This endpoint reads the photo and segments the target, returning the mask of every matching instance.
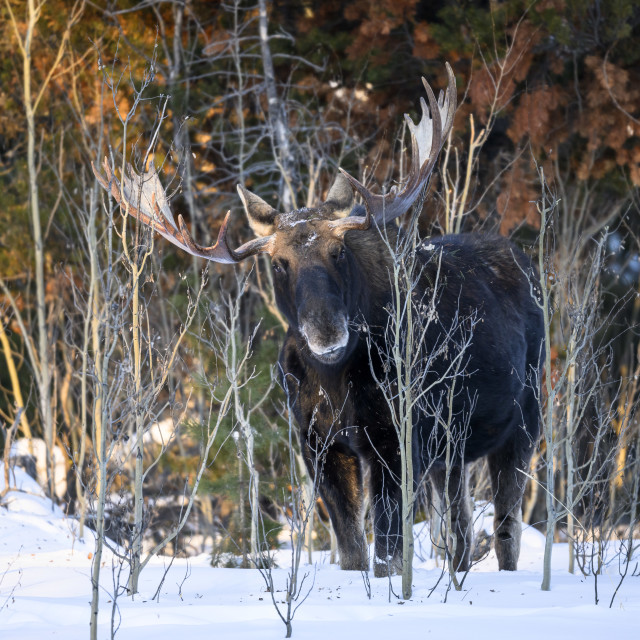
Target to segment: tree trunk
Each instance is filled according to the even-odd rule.
[[[274,148],[275,159],[281,172],[282,182],[280,192],[282,207],[286,212],[296,208],[295,197],[296,190],[295,169],[295,158],[290,144],[286,114],[281,100],[277,92],[275,75],[269,43],[266,0],[259,0],[259,33],[265,85],[268,99],[268,116]]]
[[[35,259],[36,296],[35,300],[38,337],[37,347],[38,357],[38,372],[36,377],[38,388],[39,401],[47,461],[46,459],[48,496],[53,499],[55,494],[53,463],[54,429],[51,401],[51,385],[52,381],[46,319],[44,260],[44,251],[39,202],[38,173],[36,158],[36,149],[35,112],[32,95],[32,80],[31,76],[32,54],[31,49],[34,32],[39,16],[33,0],[28,0],[28,20],[23,49],[23,89],[27,130],[27,163],[29,179],[29,197]]]

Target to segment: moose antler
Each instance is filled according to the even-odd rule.
[[[192,255],[221,263],[236,263],[252,255],[269,250],[270,238],[260,238],[246,243],[234,251],[229,247],[226,236],[230,213],[227,213],[220,228],[216,243],[209,247],[202,247],[194,241],[184,221],[182,215],[178,215],[178,227],[176,224],[157,173],[154,166],[140,175],[135,172],[129,163],[127,167],[128,176],[124,174],[122,187],[112,171],[106,157],[103,162],[106,178],[92,165],[95,176],[104,189],[110,192],[122,209],[156,231],[171,243]]]
[[[399,193],[393,190],[383,195],[374,194],[356,179],[340,168],[341,173],[348,179],[354,189],[362,196],[367,210],[378,224],[387,223],[408,211],[418,198],[422,190],[427,183],[434,168],[438,155],[451,128],[456,108],[456,86],[455,77],[450,65],[446,63],[448,82],[446,92],[441,92],[437,102],[429,83],[422,77],[422,81],[429,101],[429,109],[423,97],[421,98],[422,116],[419,124],[415,125],[409,116],[404,114],[412,136],[412,154],[409,175],[403,190]]]
[[[94,174],[104,189],[110,192],[121,208],[144,224],[152,228],[177,247],[195,256],[222,263],[235,263],[259,253],[272,253],[274,245],[274,224],[279,214],[257,196],[239,186],[239,193],[254,228],[261,236],[246,243],[234,250],[229,247],[226,236],[230,212],[226,215],[219,231],[216,243],[209,247],[202,247],[194,241],[181,215],[176,224],[155,167],[138,175],[129,164],[121,186],[105,158],[103,165],[106,177],[101,174],[92,163]],[[364,216],[349,216],[330,222],[330,228],[335,235],[342,236],[349,230],[367,230],[373,218],[377,224],[387,223],[408,211],[420,195],[434,168],[439,153],[452,125],[456,107],[456,83],[452,69],[447,62],[448,85],[445,93],[441,92],[437,101],[427,81],[422,78],[430,106],[421,98],[422,117],[416,126],[409,116],[405,115],[412,137],[412,154],[410,170],[404,188],[399,193],[394,189],[383,195],[374,194],[361,183],[342,169],[323,207],[333,210],[350,208],[353,195],[348,193],[350,188],[358,192],[364,200],[366,211]]]
[[[175,223],[156,170],[154,166],[140,175],[135,172],[129,163],[127,167],[128,176],[124,174],[122,187],[112,171],[106,157],[103,162],[106,178],[92,165],[95,176],[104,189],[110,192],[121,207],[121,209],[153,229],[176,246],[193,255],[203,257],[217,262],[232,263],[236,262],[226,243],[226,234],[229,217],[228,212],[219,231],[216,244],[210,247],[201,247],[193,239],[181,215],[178,216],[179,228]]]

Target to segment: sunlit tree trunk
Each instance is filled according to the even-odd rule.
[[[53,463],[53,451],[55,436],[55,427],[52,406],[52,359],[47,326],[45,292],[44,240],[42,231],[38,179],[39,174],[36,150],[36,114],[41,101],[54,73],[60,71],[60,67],[72,26],[76,23],[84,9],[84,1],[77,0],[69,12],[69,17],[53,62],[39,87],[35,87],[32,75],[33,67],[33,43],[36,29],[40,19],[45,1],[27,0],[26,11],[26,27],[22,35],[9,0],[4,0],[6,5],[22,61],[22,96],[24,103],[24,111],[27,127],[27,158],[29,206],[34,247],[34,276],[36,287],[35,301],[37,334],[37,361],[32,363],[35,373],[40,411],[47,458],[47,473],[48,495],[53,498],[55,493]]]

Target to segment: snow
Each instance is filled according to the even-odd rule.
[[[337,640],[365,636],[367,640],[439,637],[485,639],[516,637],[520,640],[567,638],[637,637],[640,626],[640,576],[627,576],[611,608],[607,607],[620,578],[616,561],[598,581],[599,605],[594,604],[594,578],[567,574],[567,544],[554,546],[552,591],[540,591],[544,537],[533,528],[524,528],[519,572],[499,572],[493,551],[468,574],[460,592],[450,589],[429,551],[427,527],[417,524],[413,598],[406,602],[390,593],[390,584],[397,595],[400,591],[400,578],[370,580],[372,598],[368,599],[361,573],[345,572],[329,564],[327,554],[316,553],[314,566],[302,565],[301,575],[308,575],[302,592],[309,595],[300,605],[293,621],[293,637],[302,640]],[[76,524],[50,503],[36,482],[17,468],[11,482],[22,489],[7,492],[0,509],[0,637],[4,640],[39,640],[43,638],[86,639],[89,633],[90,571],[94,542],[89,529],[84,540],[78,539]],[[156,558],[142,571],[140,592],[134,599],[120,595],[116,602],[116,638],[123,640],[174,640],[188,635],[189,640],[283,638],[286,632],[258,570],[210,568],[208,554],[189,559]],[[103,556],[100,626],[99,638],[110,638],[114,583],[119,566],[111,551]],[[276,601],[283,601],[291,550],[277,552],[280,569],[273,570]],[[479,512],[478,525],[488,528],[489,512]],[[119,581],[127,583],[124,570]],[[0,472],[0,488],[5,482]]]
[[[44,440],[37,438],[21,438],[14,441],[11,446],[10,455],[10,459],[22,459],[31,457],[34,461],[37,479],[41,486],[46,486],[47,480],[47,475],[46,446]],[[53,446],[53,461],[54,489],[57,496],[62,497],[65,493],[67,488],[66,475],[66,465],[68,457],[58,445]]]

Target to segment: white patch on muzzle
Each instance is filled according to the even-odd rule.
[[[310,323],[301,323],[300,330],[305,339],[310,350],[315,355],[322,358],[330,357],[333,354],[339,352],[347,346],[349,339],[348,324],[347,320],[344,316],[342,319],[342,328],[331,331],[329,327],[318,327],[314,326]],[[328,340],[329,336],[333,339]]]

